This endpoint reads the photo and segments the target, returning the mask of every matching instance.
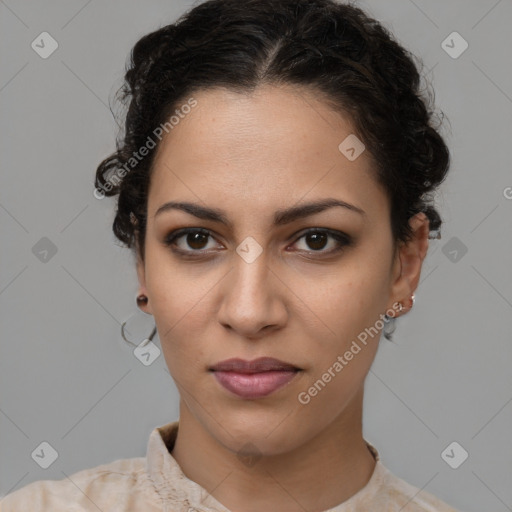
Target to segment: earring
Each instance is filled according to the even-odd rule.
[[[415,303],[415,296],[413,293],[410,299],[410,305],[407,310],[411,310]],[[397,312],[400,313],[405,309],[403,304],[401,303],[403,302],[398,302],[399,308]]]
[[[392,335],[394,332],[396,328],[395,321],[396,323],[396,318],[393,316],[388,316],[386,313],[384,316],[384,325],[382,329],[385,338],[390,341],[392,340]]]
[[[413,308],[415,301],[415,296],[413,293],[410,300],[410,305],[408,309],[411,310]]]
[[[385,313],[384,318],[385,318],[383,330],[384,337],[390,341],[392,341],[392,335],[396,328],[395,321],[396,323],[396,316],[389,316]],[[409,310],[414,306],[415,300],[415,296],[414,293],[411,297],[411,304]],[[400,301],[398,304],[399,308],[397,313],[401,313],[404,309],[403,305]]]
[[[157,331],[156,324],[151,333],[148,337],[143,340],[140,344],[136,344],[127,339],[124,332],[126,323],[126,321],[121,324],[121,335],[124,340],[128,343],[134,346],[139,347],[137,346],[143,347],[149,343],[153,338]],[[141,294],[136,297],[137,307],[145,313],[141,308],[141,304],[147,304],[149,299],[145,294]]]
[[[136,298],[137,306],[140,308],[142,304],[147,304],[149,299],[148,298],[146,295],[142,294],[141,294]]]
[[[150,335],[140,343],[138,344],[134,343],[127,339],[124,332],[124,328],[126,323],[126,321],[122,323],[121,328],[121,335],[122,337],[125,341],[133,346],[138,347],[143,347],[147,345],[153,338],[157,331],[156,324],[152,331]]]

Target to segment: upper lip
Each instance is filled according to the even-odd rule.
[[[291,364],[284,362],[274,358],[268,357],[262,357],[251,361],[247,361],[239,358],[234,358],[222,361],[209,368],[212,371],[231,371],[241,373],[256,373],[268,371],[276,371],[280,370],[285,371],[295,371],[301,369]]]

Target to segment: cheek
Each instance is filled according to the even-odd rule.
[[[388,264],[386,258],[377,258],[368,252],[362,251],[352,258],[347,258],[343,263],[321,278],[313,280],[305,279],[301,281],[302,288],[297,288],[297,294],[307,298],[308,309],[303,312],[301,329],[306,340],[310,340],[307,351],[311,372],[309,384],[318,380],[330,369],[331,374],[325,376],[325,380],[331,380],[327,387],[336,389],[334,398],[346,392],[350,394],[362,383],[376,354],[383,324],[380,316],[385,313],[389,290]],[[325,400],[331,394],[323,392]],[[338,362],[338,356],[342,356],[343,362]],[[333,372],[337,377],[332,378]]]
[[[381,331],[375,327],[385,304],[384,284],[374,279],[364,279],[356,280],[355,276],[347,277],[332,278],[335,284],[325,289],[325,293],[311,296],[311,308],[317,312],[322,321],[304,322],[302,331],[306,339],[310,340],[306,356],[309,366],[307,377],[302,383],[297,398],[302,408],[301,413],[322,423],[329,423],[335,419],[347,405],[361,387],[376,355]]]
[[[388,298],[389,287],[388,278],[382,264],[375,265],[370,262],[360,259],[352,265],[342,265],[334,271],[319,279],[311,280],[307,279],[302,281],[302,287],[296,289],[298,295],[306,298],[304,302],[309,310],[309,314],[303,318],[304,323],[327,339],[347,341],[356,336],[363,330],[373,324],[385,310]]]
[[[206,359],[201,341],[205,339],[206,322],[211,318],[211,312],[207,312],[208,302],[208,293],[212,291],[218,281],[218,276],[205,272],[203,276],[198,275],[199,266],[187,265],[178,266],[169,263],[170,259],[159,256],[148,260],[146,271],[146,285],[152,301],[152,312],[158,329],[159,337],[165,359],[171,374],[177,376],[191,374],[199,369],[203,372]]]

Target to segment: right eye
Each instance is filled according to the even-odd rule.
[[[208,238],[213,238],[211,232],[203,228],[183,228],[172,232],[165,237],[164,244],[167,246],[171,247],[171,250],[184,254],[204,253],[208,248]]]

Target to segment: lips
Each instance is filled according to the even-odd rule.
[[[263,357],[252,361],[247,361],[235,358],[220,362],[214,366],[209,368],[213,373],[217,381],[227,390],[231,393],[243,399],[256,399],[265,397],[276,391],[284,386],[297,376],[301,369],[291,364],[273,358]]]
[[[269,357],[262,357],[251,361],[247,361],[237,358],[229,359],[221,362],[209,368],[210,371],[214,371],[233,372],[250,374],[271,371],[296,371],[301,369],[291,364]]]

